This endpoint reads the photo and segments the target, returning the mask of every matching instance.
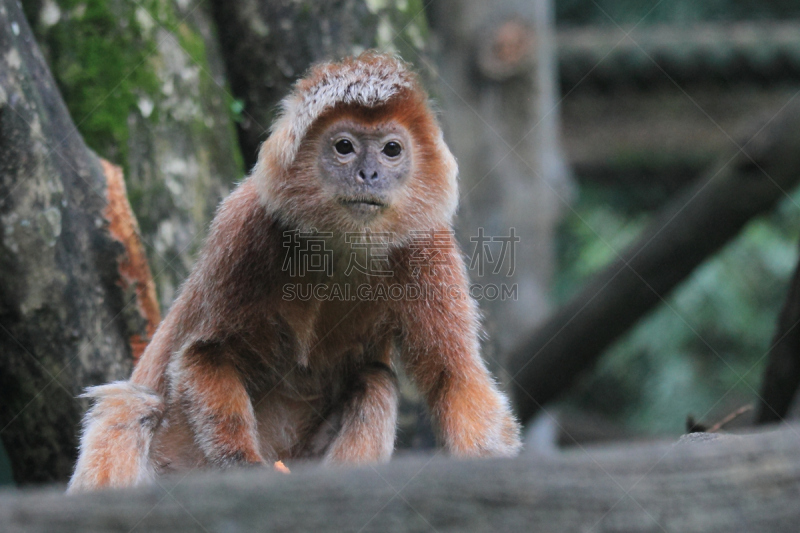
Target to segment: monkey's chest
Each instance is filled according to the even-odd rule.
[[[279,311],[266,327],[268,344],[259,346],[258,350],[263,370],[269,377],[265,385],[286,388],[287,395],[293,392],[304,397],[335,393],[331,385],[347,381],[348,377],[370,362],[385,359],[386,347],[391,338],[387,309],[369,302],[332,302],[312,299],[308,301],[284,302]]]

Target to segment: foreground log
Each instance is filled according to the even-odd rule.
[[[142,255],[135,224],[118,171],[92,154],[78,135],[16,0],[0,0],[0,249],[0,436],[13,464],[15,480],[19,483],[65,480],[71,472],[76,452],[78,425],[86,404],[74,398],[86,386],[126,377],[130,371],[132,359],[131,341],[142,341],[151,333],[158,314],[146,311],[155,305],[150,275]]]
[[[590,366],[608,346],[667,296],[669,292],[698,266],[737,234],[748,221],[770,209],[798,183],[800,172],[800,104],[790,104],[779,116],[769,123],[739,152],[724,159],[718,167],[700,179],[661,210],[636,243],[620,254],[617,260],[596,275],[586,287],[516,348],[511,355],[508,371],[512,377],[513,394],[520,417],[526,420],[545,403],[567,388],[580,372]]]
[[[459,461],[436,458],[407,457],[382,466],[353,469],[297,469],[289,476],[263,469],[168,478],[151,487],[65,497],[61,488],[0,495],[0,531],[49,532],[128,532],[132,530],[176,533],[201,530],[208,532],[291,531],[436,532],[528,531],[561,533],[582,531],[649,532],[796,532],[800,517],[800,440],[797,426],[748,437],[733,437],[687,444],[663,444],[584,449],[553,456],[525,456],[515,459]]]

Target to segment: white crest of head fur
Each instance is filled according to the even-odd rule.
[[[270,212],[279,213],[296,224],[309,224],[314,227],[317,222],[304,219],[302,213],[294,213],[296,205],[284,201],[282,193],[287,181],[282,178],[291,168],[309,131],[325,112],[340,104],[377,107],[386,103],[396,96],[408,91],[422,91],[416,75],[407,64],[395,56],[366,51],[360,56],[337,62],[322,63],[312,67],[306,76],[298,80],[292,91],[281,103],[281,113],[271,129],[271,136],[262,146],[257,165],[250,173],[258,178],[258,190],[264,204]],[[441,204],[427,213],[425,227],[437,227],[451,223],[458,204],[457,164],[444,141],[441,129],[436,125],[434,145],[442,163],[446,189],[433,203]]]
[[[270,133],[282,141],[279,151],[276,155],[279,159],[279,164],[285,169],[291,165],[309,128],[324,112],[337,104],[356,104],[368,107],[373,107],[384,103],[393,96],[414,85],[414,76],[401,59],[387,55],[368,54],[354,60],[336,64],[336,68],[331,68],[334,63],[325,63],[315,66],[311,74],[314,83],[309,87],[301,87],[302,80],[296,84],[294,90],[282,101],[280,118],[275,122]]]

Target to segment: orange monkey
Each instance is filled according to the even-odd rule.
[[[456,165],[416,76],[397,58],[368,52],[356,58],[315,66],[282,103],[282,110],[252,172],[220,206],[197,264],[128,381],[90,388],[86,395],[96,401],[85,417],[80,454],[69,490],[138,484],[161,473],[194,468],[268,464],[285,458],[320,457],[326,462],[356,463],[388,460],[394,447],[398,392],[392,364],[401,363],[426,399],[442,444],[450,454],[460,457],[516,455],[520,447],[519,426],[479,354],[479,320],[475,302],[468,295],[468,279],[450,228],[457,202]],[[302,298],[287,288],[305,286],[346,288],[347,298]],[[321,240],[330,260],[327,271],[304,269],[313,239]],[[370,263],[369,247],[380,247],[381,276],[351,268],[355,262]],[[416,288],[417,298],[385,298],[388,285]],[[439,244],[420,247],[419,233],[437,232]]]

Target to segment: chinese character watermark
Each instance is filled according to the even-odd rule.
[[[508,265],[507,270],[505,275],[509,277],[513,276],[515,269],[515,251],[516,245],[521,239],[517,236],[513,227],[509,229],[509,235],[505,236],[486,236],[484,228],[480,227],[478,230],[478,235],[470,237],[470,242],[475,243],[475,247],[470,257],[469,269],[474,271],[477,267],[478,276],[484,276],[487,264],[493,266],[492,273],[496,275],[500,273],[504,265]],[[493,256],[490,243],[501,243],[500,250],[496,258]]]
[[[354,272],[369,276],[384,277],[392,277],[394,273],[389,264],[389,245],[394,242],[394,234],[390,232],[368,232],[345,233],[345,242],[350,245],[350,256],[344,275],[349,276]]]
[[[446,252],[454,248],[453,230],[431,230],[429,231],[412,231],[409,246],[411,253],[409,260],[409,267],[414,278],[419,277],[422,268],[430,269],[430,274],[435,275],[437,265],[446,264],[448,260]]]
[[[294,230],[285,231],[283,245],[287,249],[282,268],[292,277],[303,276],[307,273],[320,272],[332,277],[333,271],[333,250],[327,247],[328,240],[334,236],[331,232],[318,232],[313,229],[308,231]]]

